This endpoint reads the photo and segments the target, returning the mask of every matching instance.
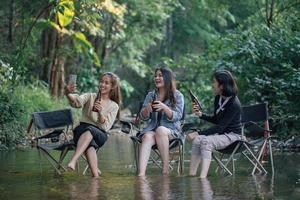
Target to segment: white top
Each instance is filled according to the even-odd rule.
[[[108,119],[102,125],[100,122],[99,115],[97,112],[93,112],[92,110],[94,103],[95,99],[97,95],[96,93],[85,93],[81,95],[75,94],[68,94],[73,97],[74,97],[76,101],[72,104],[71,102],[71,106],[75,108],[82,108],[82,115],[80,121],[94,125],[104,130],[104,131],[108,131],[112,126],[116,118],[118,111],[119,107],[117,103],[111,100],[108,101],[108,103],[104,104],[101,112],[103,116],[104,116]]]

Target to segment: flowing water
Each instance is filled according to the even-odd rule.
[[[57,175],[44,158],[40,158],[36,149],[26,149],[22,151],[7,151],[0,152],[0,199],[28,199],[32,200],[45,199],[147,199],[250,199],[300,199],[300,159],[299,154],[275,153],[275,173],[272,177],[272,174],[251,176],[251,169],[247,168],[247,164],[246,160],[237,161],[237,173],[233,176],[225,176],[214,172],[216,163],[212,161],[212,167],[209,173],[209,178],[204,180],[199,179],[195,177],[182,176],[178,176],[175,170],[171,172],[170,176],[161,176],[159,168],[149,165],[146,178],[139,178],[135,176],[133,150],[131,142],[127,135],[121,134],[115,134],[110,136],[108,141],[101,150],[98,155],[99,159],[99,167],[103,173],[99,179],[93,179],[88,175],[84,176],[74,172],[67,172],[62,175]],[[186,160],[188,160],[190,146],[186,145]],[[80,162],[80,169],[84,168],[85,163],[82,159]],[[187,174],[188,168],[188,163],[186,163],[185,174]],[[68,161],[71,155],[65,160]]]

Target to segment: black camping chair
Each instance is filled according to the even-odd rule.
[[[244,106],[242,109],[242,134],[244,139],[236,141],[225,148],[217,151],[222,154],[221,160],[213,153],[213,158],[222,169],[231,175],[235,172],[234,155],[240,153],[246,157],[250,162],[254,166],[252,171],[252,175],[257,171],[267,173],[266,169],[262,166],[262,160],[266,154],[268,150],[270,156],[272,171],[274,174],[274,166],[272,148],[272,140],[273,136],[269,136],[271,131],[269,128],[267,103],[255,104],[257,105]],[[225,164],[221,161],[224,154],[230,155],[226,163]],[[226,166],[232,161],[232,173]],[[253,150],[256,146],[258,149],[256,156]],[[263,127],[258,124],[258,122],[263,122]]]
[[[178,163],[177,169],[177,173],[181,176],[184,172],[184,148],[185,138],[184,131],[188,130],[187,125],[188,127],[188,124],[184,124],[185,112],[185,107],[184,110],[183,115],[181,121],[182,130],[181,137],[172,139],[169,141],[169,145],[170,161],[169,166],[170,170],[173,170],[172,164],[174,163]],[[122,126],[122,127],[121,131],[127,134],[132,135],[130,137],[133,143],[135,160],[136,172],[137,174],[139,170],[139,168],[138,170],[139,159],[139,149],[142,142],[142,140],[138,137],[141,133],[142,128],[141,123],[139,117],[139,113],[141,109],[143,101],[142,103],[141,101],[139,111],[136,116],[136,117],[132,122],[122,121],[121,120]],[[162,168],[162,164],[160,160],[160,154],[158,150],[157,145],[152,146],[152,152],[148,161],[153,163],[159,167]]]
[[[67,169],[62,165],[63,161],[67,154],[69,150],[75,150],[75,145],[73,140],[68,140],[67,133],[73,129],[73,121],[72,114],[70,109],[64,109],[62,110],[58,110],[46,112],[36,112],[32,113],[32,117],[27,131],[30,132],[32,125],[34,129],[34,136],[32,139],[33,145],[38,149],[39,153],[44,155],[45,157],[51,164],[59,175]],[[61,152],[59,158],[57,159],[50,153],[55,150]],[[64,141],[60,140],[62,134],[64,134]]]

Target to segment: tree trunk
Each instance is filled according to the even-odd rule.
[[[50,85],[50,90],[51,96],[57,99],[58,98],[62,97],[64,93],[64,72],[65,60],[64,56],[61,51],[60,47],[61,47],[63,41],[63,37],[62,33],[58,33],[58,34],[55,45],[55,51],[52,64],[51,66]]]
[[[47,30],[43,30],[41,38],[41,59],[43,62],[43,64],[41,68],[40,77],[43,80],[48,83],[50,82],[50,70],[53,62],[56,44],[57,36],[57,32],[53,29],[45,29]]]
[[[266,18],[267,26],[270,28],[273,22],[274,9],[275,5],[275,0],[271,0],[271,2],[269,6],[269,1],[267,0],[266,3]]]
[[[13,41],[13,29],[14,15],[15,1],[13,0],[10,1],[9,10],[9,15],[8,20],[9,18],[8,27],[8,38],[7,36],[8,42],[12,43]]]

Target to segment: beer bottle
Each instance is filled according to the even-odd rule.
[[[97,96],[96,96],[92,110],[92,111],[97,112],[99,111],[95,108],[95,102],[99,100],[101,100],[101,92],[102,91],[98,90]]]

